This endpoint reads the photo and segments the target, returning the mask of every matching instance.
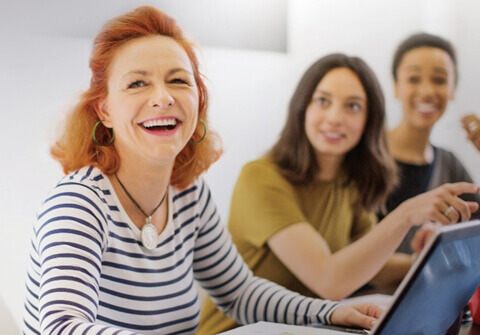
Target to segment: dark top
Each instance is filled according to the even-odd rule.
[[[467,182],[473,182],[468,172],[457,158],[450,152],[444,149],[438,147],[434,147],[434,158],[432,163],[417,165],[396,161],[399,168],[399,183],[395,189],[389,196],[386,203],[387,214],[391,212],[404,201],[410,198],[440,186],[446,183],[451,183],[464,181]],[[397,251],[410,254],[414,252],[410,247],[410,242],[419,227],[412,227],[400,246]],[[463,200],[480,202],[480,194],[475,195],[467,194],[460,196]],[[472,215],[472,219],[480,219],[480,214],[478,211]],[[378,213],[379,222],[386,214]]]

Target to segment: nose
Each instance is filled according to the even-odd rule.
[[[419,87],[419,93],[422,95],[420,96],[431,97],[435,94],[435,86],[430,83],[424,81]]]
[[[150,98],[150,106],[156,108],[165,109],[174,105],[175,101],[173,97],[167,88],[163,85],[155,86],[153,92]]]
[[[343,111],[341,106],[337,106],[333,105],[327,112],[326,119],[329,124],[337,126],[341,124],[343,119]]]

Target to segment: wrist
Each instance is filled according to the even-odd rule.
[[[338,312],[339,307],[343,306],[337,303],[336,303],[329,313],[325,316],[326,324],[339,324],[341,320],[340,319],[336,317],[338,316],[336,312]]]
[[[412,220],[410,215],[407,209],[408,207],[406,203],[408,200],[407,201],[402,203],[393,211],[389,214],[390,219],[392,222],[390,223],[396,226],[396,227],[402,231],[408,231],[413,224],[412,225]]]
[[[400,224],[406,229],[409,230],[415,223],[409,210],[409,204],[412,199],[409,199],[400,204],[397,208],[398,210],[397,215],[398,213],[398,217],[397,219]]]

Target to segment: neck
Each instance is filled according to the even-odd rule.
[[[150,214],[157,206],[161,201],[168,189],[170,182],[174,161],[164,165],[154,165],[147,162],[136,159],[125,159],[126,156],[120,155],[121,163],[120,167],[116,173],[117,177],[116,179],[114,175],[108,176],[121,203],[127,214],[134,224],[140,229],[144,226],[146,217],[137,207],[130,198],[117,180],[118,178],[130,195],[146,214]],[[160,207],[153,212],[152,217],[152,222],[159,233],[163,231],[168,218],[168,200],[166,197]]]
[[[399,125],[390,132],[388,138],[391,152],[395,158],[408,163],[421,163],[430,162],[432,158],[431,156],[432,150],[429,140],[432,128],[419,129],[411,126],[404,118]]]
[[[318,175],[318,179],[322,181],[329,181],[334,179],[337,175],[340,169],[343,160],[343,156],[325,155],[317,154],[317,162],[320,168],[320,171]]]
[[[130,194],[146,213],[150,213],[162,199],[170,182],[173,165],[172,163],[172,167],[165,167],[161,168],[157,167],[149,169],[141,168],[134,164],[130,164],[126,161],[122,161],[121,165],[116,174]]]

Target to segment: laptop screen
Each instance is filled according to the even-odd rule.
[[[390,335],[403,335],[407,334],[416,335],[427,335],[444,334],[456,319],[480,283],[480,221],[476,221],[442,228],[440,233],[418,261],[418,266],[414,267],[397,291],[395,297],[395,301],[380,322],[373,334]]]

